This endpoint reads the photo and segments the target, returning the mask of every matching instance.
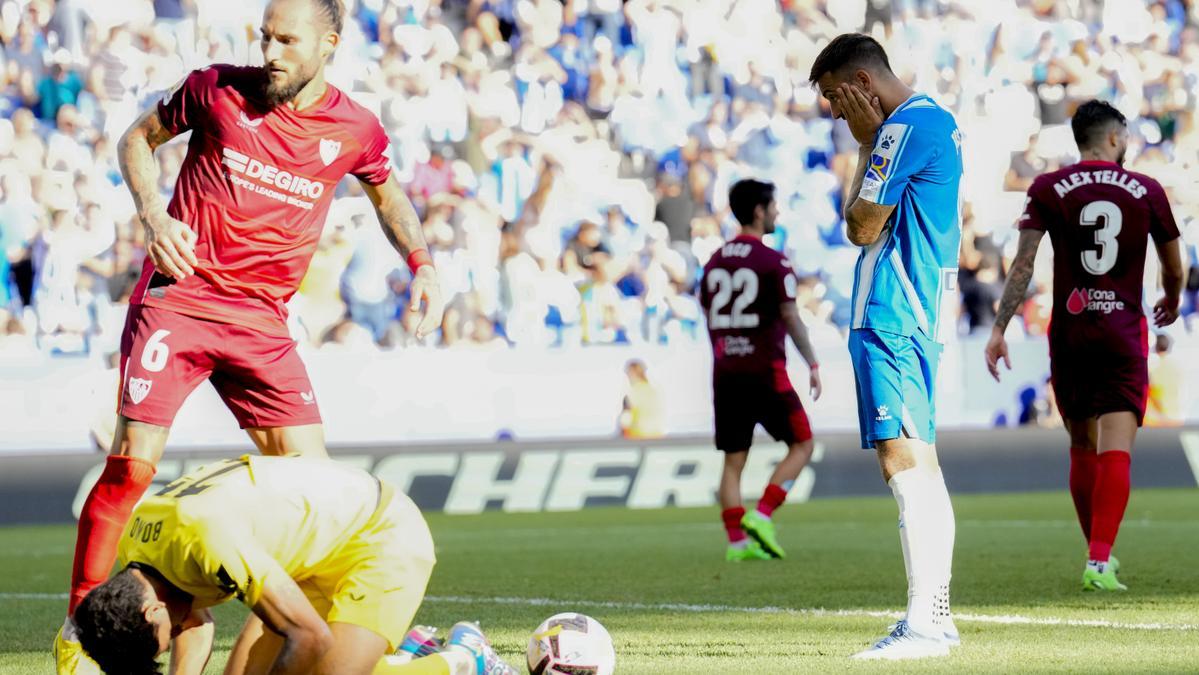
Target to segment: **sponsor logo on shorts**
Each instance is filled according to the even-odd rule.
[[[130,378],[128,382],[128,393],[133,404],[140,404],[149,395],[152,385],[152,381],[148,379],[136,378]]]
[[[879,422],[892,420],[893,418],[887,405],[881,405],[877,407],[875,420]]]
[[[300,396],[305,405],[313,405],[315,402],[315,396],[311,390],[309,391],[300,393]]]
[[[1076,288],[1072,292],[1068,299],[1066,307],[1069,314],[1078,315],[1086,311],[1099,312],[1106,315],[1116,311],[1123,311],[1127,308],[1124,303],[1116,298],[1116,294],[1112,291],[1096,289]]]

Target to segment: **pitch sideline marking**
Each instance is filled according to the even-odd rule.
[[[902,612],[857,609],[789,608],[775,606],[753,607],[711,604],[667,603],[649,603],[583,600],[558,600],[546,598],[443,596],[426,596],[424,602],[452,604],[485,604],[527,606],[580,607],[640,611],[668,611],[688,613],[710,613],[723,612],[753,614],[776,614],[819,617],[862,617],[896,619],[902,616]],[[1052,617],[1032,617],[1017,615],[996,615],[965,613],[955,613],[954,618],[958,621],[1010,625],[1026,625],[1088,627],[1153,631],[1199,631],[1199,624],[1149,623],[1132,623],[1103,620],[1071,619]],[[64,593],[0,593],[0,600],[66,600],[68,596]]]

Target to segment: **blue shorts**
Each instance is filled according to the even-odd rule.
[[[935,382],[942,346],[918,332],[911,336],[866,329],[850,330],[849,345],[850,355],[854,367],[862,448],[873,449],[876,441],[905,437],[918,439],[930,444],[935,443]]]

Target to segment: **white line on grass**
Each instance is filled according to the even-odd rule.
[[[508,539],[518,537],[533,537],[546,538],[568,536],[591,538],[600,535],[642,535],[659,538],[663,529],[673,532],[686,531],[719,531],[721,526],[718,520],[704,523],[655,523],[643,525],[580,527],[567,528],[557,527],[493,528],[482,530],[434,528],[437,541],[479,540],[480,536],[490,539]],[[1069,528],[1078,528],[1078,520],[1019,520],[964,519],[956,521],[959,527],[982,530],[1007,528],[1022,529]],[[800,527],[811,529],[863,530],[894,529],[894,519],[885,519],[876,523],[807,521],[800,523]],[[1121,527],[1127,529],[1143,528],[1164,529],[1180,528],[1189,529],[1199,527],[1199,523],[1189,521],[1141,520],[1123,520]]]
[[[424,602],[436,604],[484,604],[541,607],[580,607],[640,611],[660,611],[690,613],[713,613],[778,614],[820,617],[862,617],[896,619],[902,617],[902,612],[856,609],[790,608],[772,606],[754,607],[728,605],[677,603],[649,603],[583,600],[559,600],[548,598],[446,596],[425,596]],[[955,613],[954,618],[959,621],[1011,625],[1024,625],[1090,627],[1152,631],[1199,631],[1199,624],[1181,624],[1156,622],[1144,623],[1121,622],[1098,619],[1071,619],[1052,617],[1032,617],[1017,615],[996,615],[965,613]],[[68,596],[64,593],[0,593],[0,600],[66,600]]]
[[[676,603],[646,603],[582,600],[558,600],[546,598],[444,596],[427,596],[426,602],[462,604],[487,604],[566,607],[571,606],[640,611],[670,611],[686,613],[715,613],[722,612],[756,614],[788,614],[821,617],[865,617],[897,619],[903,615],[899,612],[858,609],[788,608],[771,606],[755,607],[724,605]],[[954,613],[955,620],[971,622],[1018,625],[1059,625],[1077,627],[1099,627],[1121,629],[1160,631],[1176,630],[1183,631],[1199,631],[1199,624],[1145,623],[1133,623],[1098,620],[1068,619],[1051,617],[1029,617],[1017,615],[990,615],[966,613]]]

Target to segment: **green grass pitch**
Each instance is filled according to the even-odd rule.
[[[1194,672],[1199,666],[1199,493],[1195,490],[1135,490],[1117,548],[1130,592],[1117,595],[1084,594],[1078,589],[1085,552],[1067,493],[955,497],[958,527],[953,598],[964,645],[946,659],[885,666],[852,663],[846,657],[880,636],[906,598],[894,503],[889,497],[824,500],[785,507],[777,514],[787,560],[730,564],[723,562],[723,535],[715,509],[624,510],[595,509],[572,513],[429,516],[440,559],[417,621],[447,627],[458,619],[478,619],[503,655],[520,665],[529,631],[553,612],[575,610],[597,617],[615,637],[619,674],[766,673],[856,670],[971,672]],[[56,526],[0,528],[0,674],[52,673],[49,647],[64,610],[74,528]],[[207,671],[219,672],[245,610],[233,603],[219,608],[217,652]]]

